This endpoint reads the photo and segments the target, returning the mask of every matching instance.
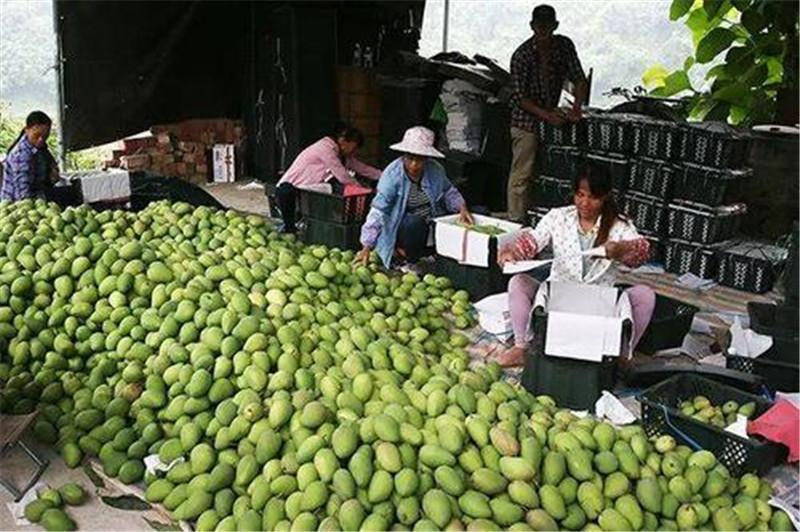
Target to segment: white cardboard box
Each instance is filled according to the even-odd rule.
[[[229,183],[235,181],[235,153],[233,144],[215,144],[212,150],[213,158],[213,177],[215,183]]]
[[[632,320],[630,303],[626,293],[618,294],[618,288],[574,283],[549,283],[543,284],[537,294],[534,306],[546,309],[548,322],[544,350],[544,355],[596,362],[600,362],[604,356],[617,357],[630,346],[624,346],[622,332],[625,321]]]
[[[449,215],[435,219],[435,235],[436,251],[438,255],[454,259],[463,264],[487,268],[489,264],[489,257],[493,245],[497,249],[501,248],[506,242],[514,238],[522,230],[522,225],[496,218],[480,215],[472,215],[476,224],[481,225],[488,224],[495,225],[507,231],[502,235],[493,236],[473,231],[455,224],[458,219],[459,215]]]

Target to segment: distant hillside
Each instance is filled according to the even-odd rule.
[[[52,8],[52,0],[25,1],[15,0],[0,0],[0,100],[11,104],[10,112],[17,116],[25,116],[31,109],[40,109],[55,116],[57,108],[56,74],[53,68],[56,60],[56,40],[53,29]]]
[[[603,93],[614,87],[632,88],[641,84],[642,73],[654,63],[661,63],[670,69],[679,67],[692,50],[691,35],[683,23],[672,23],[668,17],[670,0],[629,1],[625,0],[603,1],[599,0],[548,0],[556,9],[560,23],[558,32],[569,37],[574,41],[585,70],[595,69],[591,98],[592,105],[604,107],[622,100],[604,98]],[[508,69],[512,51],[532,34],[528,25],[532,8],[540,2],[511,0],[451,0],[448,48],[470,56],[477,53],[496,59]],[[443,6],[443,0],[428,0],[424,19],[420,53],[428,57],[441,51]]]

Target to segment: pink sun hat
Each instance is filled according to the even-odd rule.
[[[434,132],[427,128],[421,126],[418,126],[407,129],[401,142],[390,146],[390,149],[400,152],[428,157],[444,158],[446,156],[433,147],[435,139]]]

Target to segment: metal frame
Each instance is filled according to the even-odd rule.
[[[7,454],[16,446],[21,447],[24,451],[36,465],[37,469],[29,480],[21,490],[17,488],[7,479],[0,477],[0,484],[8,490],[14,497],[14,502],[19,502],[25,494],[39,479],[49,465],[49,461],[40,459],[32,450],[21,441],[18,441],[4,448],[0,453],[0,459]]]

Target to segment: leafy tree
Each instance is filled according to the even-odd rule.
[[[683,67],[671,72],[661,64],[652,65],[643,75],[643,82],[655,97],[685,96],[689,118],[700,120],[726,120],[734,124],[748,125],[773,121],[781,98],[797,98],[798,3],[766,0],[672,0],[669,17],[674,21],[682,19],[691,32],[694,45],[694,54],[686,58]],[[698,65],[711,65],[705,76],[705,83],[698,88],[691,82],[690,71]]]

